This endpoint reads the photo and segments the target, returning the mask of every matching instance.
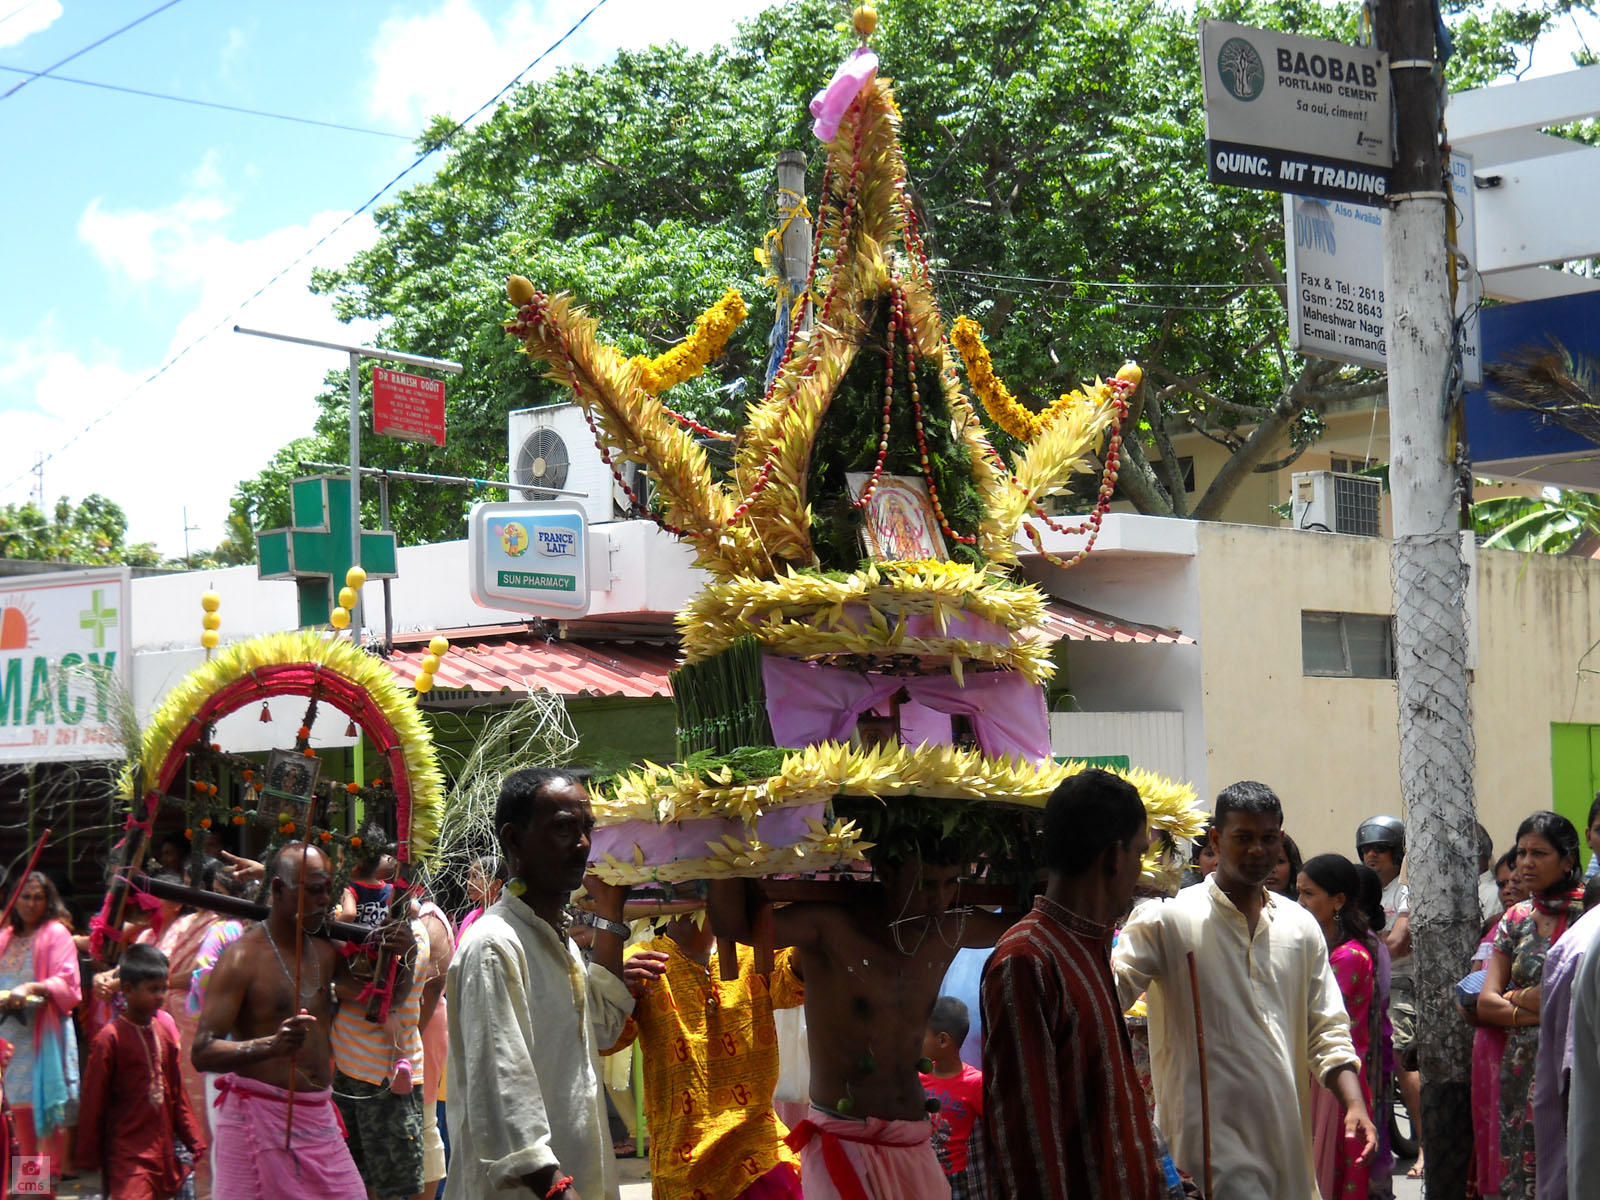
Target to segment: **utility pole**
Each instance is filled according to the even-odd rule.
[[[189,536],[190,532],[199,529],[198,524],[190,524],[187,517],[187,510],[185,505],[182,510],[184,539],[185,546],[184,563],[186,569],[192,569]]]
[[[769,357],[766,364],[764,383],[769,385],[777,372],[793,323],[798,320],[801,333],[810,330],[812,314],[804,292],[808,282],[813,231],[810,217],[805,206],[805,177],[807,158],[803,151],[790,149],[779,152],[776,163],[779,245],[767,249],[777,259],[770,264],[779,280],[779,294],[774,326],[769,338]]]
[[[1473,953],[1478,925],[1472,717],[1466,667],[1465,593],[1472,583],[1462,559],[1457,499],[1463,436],[1458,422],[1460,375],[1447,256],[1449,186],[1442,160],[1443,65],[1436,54],[1434,10],[1430,0],[1381,0],[1377,43],[1389,56],[1396,124],[1395,165],[1390,177],[1391,208],[1384,214],[1387,355],[1394,537],[1393,568],[1401,784],[1406,813],[1419,1058],[1422,1081],[1422,1142],[1426,1158],[1425,1195],[1458,1200],[1466,1195],[1471,1151],[1469,1028],[1456,1016],[1451,986]],[[1386,1100],[1378,1099],[1377,1120],[1386,1120]]]

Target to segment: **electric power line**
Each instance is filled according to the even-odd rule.
[[[9,97],[37,78],[48,74],[71,61],[108,42],[179,2],[179,0],[165,0],[165,2],[132,21],[59,60],[38,74],[22,80],[5,92],[0,94],[0,102]]]
[[[29,9],[36,6],[42,0],[26,0],[26,2],[10,12],[0,17],[0,25],[19,15]]]
[[[53,82],[60,82],[242,114],[338,130],[409,141],[409,136],[399,133],[344,124],[179,96],[125,86],[16,67],[0,65],[1,71],[37,78],[46,78]]]
[[[565,32],[488,100],[459,122],[455,122],[445,136],[434,139],[432,145],[352,212],[220,319],[185,345],[128,392],[42,460],[46,463],[78,442],[145,388],[158,379],[218,330],[232,323],[235,317],[358,216],[365,212],[387,192],[430,157],[475,118],[496,103],[542,61],[574,35],[607,0],[596,0],[586,12]],[[0,494],[9,491],[20,480],[33,473],[36,466],[0,485]],[[169,0],[162,7],[168,7],[179,0]]]

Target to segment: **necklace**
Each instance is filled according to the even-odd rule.
[[[316,997],[321,985],[320,970],[316,963],[316,957],[314,953],[310,956],[311,964],[311,973],[313,981],[308,990],[303,979],[300,992],[297,998],[297,1007],[308,1007],[310,1000]],[[266,924],[258,921],[258,926],[271,947],[288,981],[294,987],[294,977],[281,951]],[[305,941],[309,942],[302,930],[301,936]]]
[[[153,1106],[160,1107],[165,1104],[165,1084],[163,1072],[164,1060],[160,1043],[150,1027],[133,1021],[124,1014],[119,1014],[118,1019],[124,1021],[138,1032],[140,1044],[146,1058],[150,1081],[147,1097]]]

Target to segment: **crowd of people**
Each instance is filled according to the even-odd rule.
[[[1247,781],[1223,789],[1178,893],[1151,896],[1143,874],[1150,837],[1138,791],[1114,774],[1089,769],[1065,781],[1045,806],[1041,844],[1048,879],[1021,919],[960,903],[967,847],[937,843],[873,862],[877,887],[843,900],[767,905],[753,880],[713,881],[703,911],[680,911],[643,934],[623,921],[626,893],[587,874],[593,815],[581,772],[540,768],[506,777],[495,817],[503,854],[473,864],[460,913],[394,889],[393,864],[372,836],[341,890],[325,851],[294,843],[264,865],[217,850],[202,872],[205,887],[237,896],[266,881],[267,917],[255,923],[131,892],[122,924],[79,932],[47,874],[21,877],[0,940],[0,1050],[7,1115],[17,1151],[62,1175],[96,1169],[107,1197],[485,1197],[616,1197],[618,1118],[604,1082],[606,1058],[641,1050],[653,1194],[665,1198],[761,1200],[955,1197],[1322,1200],[1392,1196],[1390,1111],[1398,1100],[1420,1131],[1405,826],[1387,815],[1360,824],[1352,858],[1331,851],[1302,859],[1271,788]],[[1479,1196],[1553,1200],[1600,1169],[1592,1114],[1600,1105],[1600,911],[1600,877],[1582,875],[1578,830],[1552,811],[1526,818],[1503,855],[1479,827],[1483,937],[1455,992],[1473,1034],[1473,1183]],[[778,1012],[804,1010],[809,1104],[780,1104]],[[986,956],[973,996],[957,997],[951,963],[965,946]],[[362,947],[327,937],[329,917],[374,929]],[[178,880],[185,847],[163,845],[160,866]],[[1585,830],[1592,849],[1600,842],[1600,799]]]

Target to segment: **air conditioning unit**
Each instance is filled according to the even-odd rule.
[[[1292,477],[1291,517],[1294,528],[1375,537],[1381,535],[1381,480],[1377,477],[1324,471],[1296,472]]]
[[[511,411],[508,415],[508,481],[522,488],[511,498],[569,500],[584,507],[588,524],[597,524],[634,516],[628,496],[606,464],[580,407],[573,402]],[[646,473],[637,464],[625,463],[618,468],[642,504],[645,500]],[[582,492],[586,496],[564,496],[560,492]]]

